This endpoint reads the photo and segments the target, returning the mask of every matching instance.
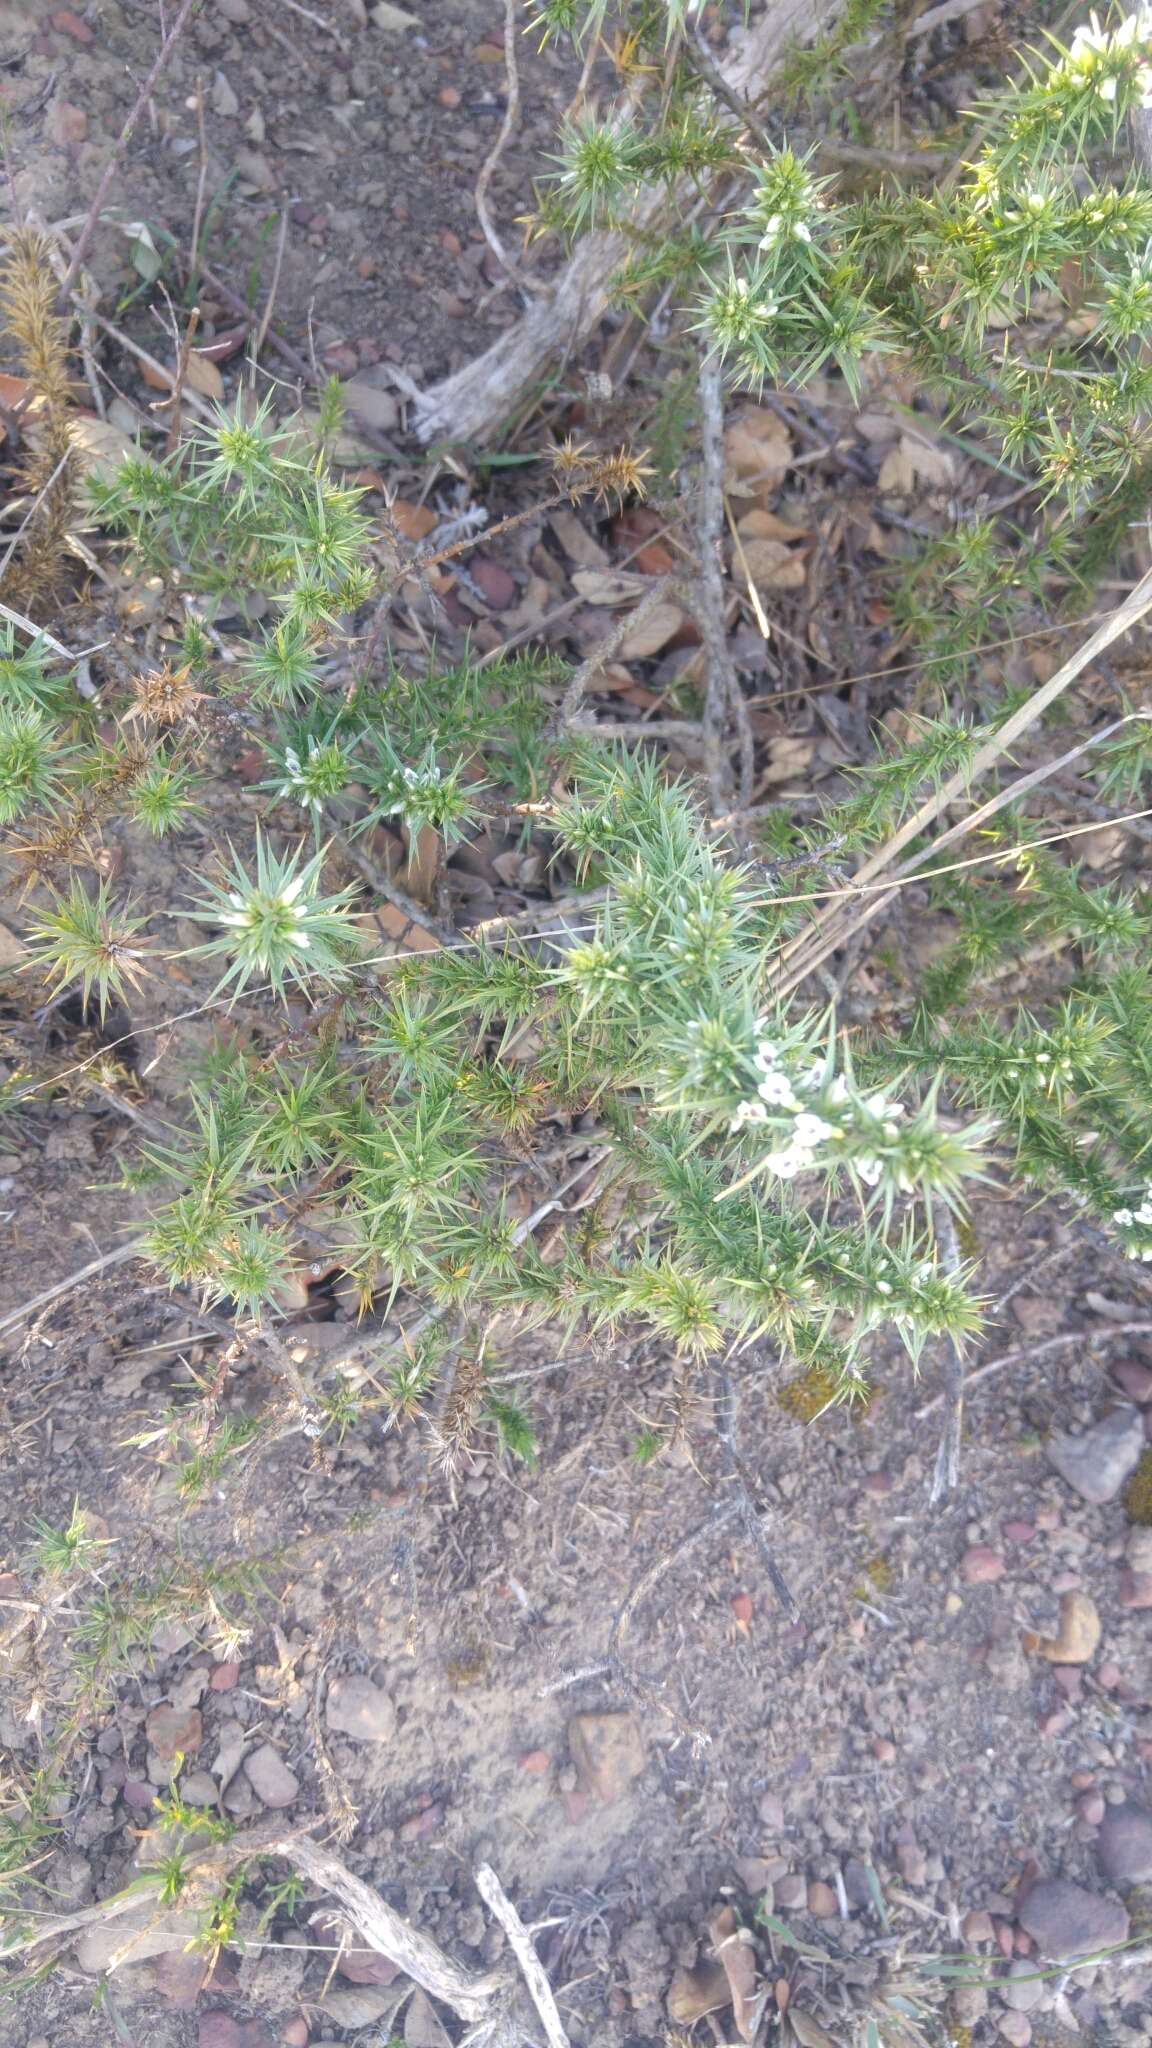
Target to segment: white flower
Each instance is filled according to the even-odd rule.
[[[798,1079],[798,1085],[806,1089],[818,1088],[822,1085],[825,1075],[825,1063],[821,1060],[817,1060],[810,1065]]]
[[[779,234],[782,224],[782,216],[778,213],[771,216],[766,223],[764,234],[759,244],[761,249],[771,246]]]
[[[1113,1212],[1113,1221],[1123,1226],[1130,1226],[1134,1220],[1133,1212],[1127,1208],[1120,1208]]]
[[[888,1296],[892,1295],[892,1284],[883,1279],[878,1279],[875,1284],[877,1291],[883,1295]]]
[[[790,1109],[798,1109],[800,1105],[789,1079],[784,1074],[769,1072],[758,1086],[758,1094],[765,1103],[781,1106]]]
[[[877,1158],[870,1155],[864,1155],[857,1158],[853,1163],[860,1178],[869,1186],[873,1187],[877,1185],[883,1173],[883,1163]]]
[[[828,1091],[828,1102],[834,1106],[841,1106],[849,1100],[849,1090],[847,1082],[842,1075],[837,1075],[833,1080]]]
[[[769,1170],[783,1179],[790,1179],[814,1164],[813,1154],[802,1146],[793,1144],[767,1156],[763,1163]]]
[[[753,1058],[753,1063],[760,1072],[767,1073],[775,1066],[778,1056],[778,1047],[766,1040],[760,1040]]]
[[[806,1111],[802,1111],[797,1115],[792,1142],[805,1146],[815,1146],[834,1135],[834,1127],[816,1114]]]
[[[1107,102],[1112,102],[1116,99],[1118,87],[1118,79],[1112,74],[1101,79],[1097,88],[1099,97]]]
[[[751,1122],[757,1123],[765,1121],[767,1117],[767,1111],[763,1103],[756,1100],[740,1102],[730,1122],[730,1131],[735,1132]]]
[[[279,899],[280,903],[286,906],[292,904],[301,893],[305,885],[305,878],[304,874],[298,874],[285,884]]]
[[[812,243],[812,233],[806,222],[798,221],[795,225],[793,231],[796,238],[807,244]]]
[[[1141,95],[1140,104],[1142,109],[1152,108],[1152,67],[1145,65],[1141,65],[1136,72],[1134,82]]]

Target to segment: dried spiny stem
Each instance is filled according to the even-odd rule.
[[[485,1376],[480,1359],[469,1351],[462,1356],[457,1364],[444,1414],[436,1433],[435,1448],[437,1461],[446,1474],[453,1474],[472,1443],[485,1385]]]
[[[548,452],[556,484],[576,503],[589,495],[606,507],[615,502],[620,505],[630,496],[644,498],[647,478],[655,472],[644,460],[645,451],[634,452],[623,446],[611,453],[600,452],[587,443],[576,442],[570,435]]]
[[[36,408],[27,433],[18,479],[31,505],[19,550],[3,578],[3,596],[29,609],[52,596],[59,584],[67,551],[67,534],[76,506],[79,473],[74,451],[65,323],[56,311],[57,288],[50,261],[50,244],[44,235],[27,227],[12,231],[0,273],[0,318],[18,350]]]
[[[204,693],[196,689],[190,679],[190,665],[177,667],[164,662],[160,667],[134,680],[134,703],[125,714],[126,721],[136,721],[163,726],[174,726],[188,717],[194,706],[204,701]]]

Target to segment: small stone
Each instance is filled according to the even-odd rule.
[[[647,1759],[642,1734],[634,1717],[628,1712],[592,1712],[573,1715],[568,1724],[569,1749],[577,1772],[580,1789],[604,1803],[611,1803],[623,1795],[645,1767]]]
[[[150,1810],[157,1796],[155,1785],[137,1780],[128,1780],[124,1785],[122,1795],[127,1805],[135,1811],[144,1812]]]
[[[785,1826],[785,1813],[783,1803],[779,1796],[770,1792],[762,1795],[758,1803],[759,1816],[764,1825],[774,1831],[782,1831]]]
[[[239,1662],[226,1662],[214,1665],[209,1681],[210,1690],[220,1693],[231,1690],[237,1684],[240,1671]]]
[[[915,1843],[898,1843],[895,1852],[897,1864],[903,1881],[914,1889],[923,1886],[926,1880],[926,1861],[925,1852]]]
[[[987,1546],[974,1546],[965,1553],[960,1568],[962,1578],[969,1584],[991,1583],[1002,1577],[1006,1569],[1005,1560],[1001,1554]]]
[[[188,1805],[199,1808],[212,1808],[217,1805],[218,1797],[217,1782],[209,1772],[201,1770],[188,1773],[181,1777],[179,1787],[181,1796]]]
[[[297,2017],[288,2022],[281,2031],[280,2039],[283,2048],[308,2048],[309,2038],[308,2024],[303,2018]]]
[[[1032,1963],[1022,1959],[1010,1963],[1007,1977],[998,1986],[1000,1995],[1009,2008],[1018,2013],[1028,2013],[1034,2010],[1044,1997],[1045,1985],[1043,1977]]]
[[[271,1743],[264,1743],[245,1759],[243,1770],[253,1791],[264,1806],[271,1809],[284,1808],[291,1804],[299,1794],[300,1784],[294,1773],[286,1766],[278,1752]]]
[[[964,1941],[969,1947],[994,1942],[995,1932],[990,1914],[980,1909],[972,1909],[965,1914],[962,1924],[962,1933]]]
[[[47,111],[44,123],[44,132],[50,141],[61,147],[69,148],[77,146],[86,139],[88,128],[88,115],[83,109],[64,100],[53,100]]]
[[[1046,1879],[1036,1883],[1018,1909],[1018,1922],[1032,1937],[1042,1955],[1055,1959],[1089,1955],[1127,1940],[1130,1918],[1122,1905],[1065,1879]]]
[[[1133,1401],[1142,1405],[1152,1403],[1152,1369],[1134,1360],[1126,1360],[1117,1364],[1114,1369],[1113,1376],[1125,1394]]]
[[[1136,1611],[1152,1607],[1152,1572],[1136,1572],[1126,1568],[1120,1573],[1119,1594],[1120,1604],[1127,1609]]]
[[[215,0],[215,11],[232,24],[239,25],[247,22],[251,16],[250,0]]]
[[[898,1753],[896,1744],[888,1738],[878,1737],[872,1741],[871,1748],[873,1757],[878,1763],[886,1765],[895,1762]]]
[[[838,1903],[836,1894],[831,1886],[820,1880],[814,1880],[807,1885],[807,1910],[815,1918],[825,1920],[835,1918],[838,1913]]]
[[[786,1910],[796,1910],[805,1906],[807,1899],[807,1885],[803,1875],[792,1873],[776,1881],[774,1888],[774,1894],[777,1906]]]
[[[1104,1818],[1106,1808],[1104,1798],[1099,1791],[1094,1790],[1081,1793],[1076,1802],[1076,1810],[1079,1818],[1089,1826],[1098,1827]]]
[[[1029,2019],[1022,2013],[1010,2010],[999,2016],[997,2023],[997,2030],[1002,2039],[1012,2044],[1012,2048],[1027,2048],[1032,2039],[1032,2028]]]
[[[1014,1518],[1005,1521],[1001,1526],[1005,1540],[1014,1544],[1026,1544],[1032,1541],[1036,1533],[1035,1526],[1027,1520]]]
[[[1080,1436],[1062,1435],[1054,1437],[1047,1446],[1048,1461],[1081,1498],[1094,1505],[1106,1504],[1117,1496],[1139,1462],[1144,1446],[1143,1419],[1135,1408],[1123,1407],[1115,1410]]]
[[[1053,1680],[1068,1702],[1074,1702],[1079,1699],[1083,1686],[1084,1674],[1082,1668],[1074,1666],[1056,1665],[1052,1671]]]
[[[536,1749],[521,1754],[519,1761],[519,1770],[528,1775],[545,1775],[550,1768],[552,1760],[548,1751],[544,1749]]]
[[[401,1973],[399,1967],[383,1954],[368,1949],[352,1948],[342,1952],[337,1966],[339,1974],[353,1984],[389,1986]]]
[[[152,1709],[148,1714],[145,1725],[148,1741],[158,1757],[169,1762],[178,1754],[195,1754],[203,1743],[203,1726],[201,1712],[196,1707],[180,1708],[164,1703]]]
[[[347,1674],[332,1681],[327,1693],[326,1720],[328,1728],[362,1742],[390,1742],[396,1732],[396,1710],[391,1697],[366,1676]]]
[[[437,97],[440,104],[448,110],[455,110],[462,104],[462,96],[459,90],[452,86],[444,86],[438,92]]]
[[[756,1895],[765,1891],[771,1881],[772,1859],[748,1856],[738,1856],[733,1859],[736,1872],[741,1882],[750,1894]]]
[[[1123,1886],[1152,1883],[1152,1811],[1134,1802],[1125,1800],[1121,1803],[1109,1806],[1103,1815],[1096,1847],[1101,1870],[1111,1883]]]
[[[1125,1556],[1127,1564],[1137,1573],[1152,1573],[1152,1526],[1144,1526],[1136,1524],[1129,1528],[1125,1541]]]

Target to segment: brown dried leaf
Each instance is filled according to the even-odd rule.
[[[904,434],[895,448],[890,449],[881,463],[877,485],[881,491],[910,495],[920,486],[947,488],[955,479],[955,460],[948,451]]]
[[[185,382],[190,389],[213,401],[222,402],[225,397],[225,388],[221,373],[215,362],[195,348],[189,352],[185,370]]]
[[[780,481],[791,465],[792,447],[790,436],[782,421],[767,408],[751,407],[744,410],[726,429],[724,442],[727,486],[732,493],[747,498],[767,493]]]
[[[742,2041],[751,2042],[757,2029],[764,1998],[757,1993],[757,1971],[755,1954],[750,1935],[739,1925],[735,1911],[731,1906],[724,1906],[709,1920],[709,1933],[728,1982],[736,2027]]]
[[[571,578],[574,588],[587,603],[598,606],[619,607],[639,597],[646,589],[646,580],[642,575],[608,569],[578,569]]]
[[[1079,1591],[1068,1591],[1061,1596],[1057,1634],[1053,1637],[1042,1637],[1030,1631],[1024,1632],[1023,1649],[1057,1665],[1080,1665],[1088,1663],[1099,1645],[1102,1629],[1098,1610],[1089,1596]]]
[[[749,577],[759,590],[803,588],[806,580],[806,566],[802,557],[794,553],[780,540],[767,537],[753,537],[743,542],[743,555],[737,550],[733,566],[740,572],[740,580],[746,582]]]
[[[554,533],[570,560],[585,568],[602,568],[608,566],[609,558],[606,550],[584,527],[573,511],[562,507],[550,512],[549,522]]]
[[[624,661],[645,659],[661,651],[676,634],[684,623],[684,613],[672,602],[663,602],[656,605],[640,624],[627,634],[619,649],[620,658]]]
[[[678,2025],[689,2027],[709,2013],[721,2010],[731,2003],[731,1995],[728,1977],[722,1965],[718,1961],[705,1960],[690,1968],[681,1967],[675,1973],[668,1991],[666,2001],[669,2017]]]
[[[407,2048],[452,2048],[451,2039],[423,1989],[418,1987],[414,1992],[405,2016],[404,2039]]]

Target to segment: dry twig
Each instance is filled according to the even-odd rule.
[[[475,1869],[474,1878],[478,1891],[504,1930],[526,1982],[549,2044],[549,2048],[569,2048],[569,2043],[549,1982],[533,1946],[530,1934],[489,1864],[481,1864]]]

